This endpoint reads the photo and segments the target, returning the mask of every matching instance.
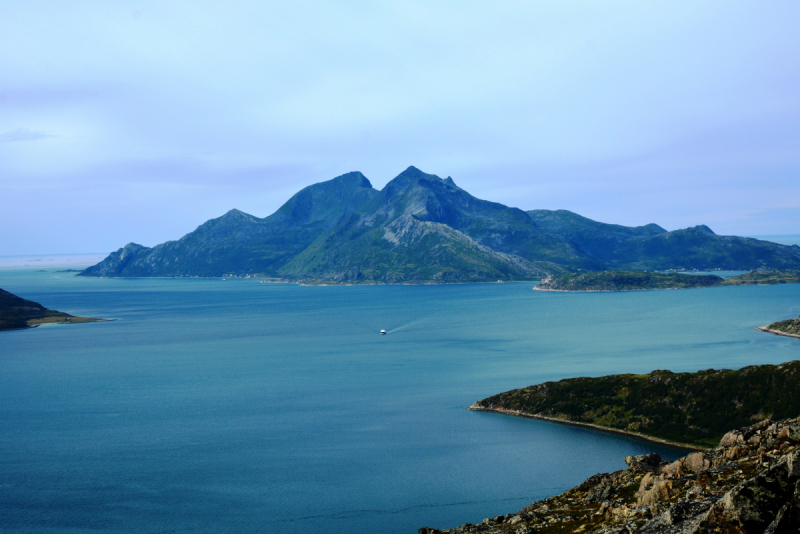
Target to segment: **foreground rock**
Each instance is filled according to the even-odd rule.
[[[615,472],[594,475],[578,486],[559,495],[532,504],[515,513],[485,519],[479,524],[467,524],[448,530],[422,527],[419,534],[472,533],[544,534],[549,533],[668,534],[773,534],[796,533],[800,531],[800,432],[800,417],[778,421],[767,420],[726,433],[718,447],[690,454],[674,462],[662,462],[657,453],[624,458],[629,468]]]

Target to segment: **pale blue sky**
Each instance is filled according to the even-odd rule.
[[[568,209],[600,221],[632,225],[654,222],[671,229],[704,223],[722,235],[800,234],[800,1],[542,2],[197,2],[0,2],[0,255],[107,252],[133,241],[150,246],[181,235],[234,207],[258,216],[268,216],[301,187],[360,169],[379,188],[409,165],[452,179],[475,196],[526,209]]]

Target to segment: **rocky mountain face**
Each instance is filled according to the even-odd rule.
[[[226,274],[270,276],[291,279],[376,282],[474,281],[530,279],[553,273],[617,269],[723,268],[752,269],[764,266],[800,268],[800,248],[741,238],[716,236],[705,227],[669,232],[654,224],[633,228],[596,222],[564,210],[553,212],[545,210],[524,211],[474,197],[456,185],[451,178],[442,179],[410,167],[377,192],[361,173],[355,172],[303,189],[271,216],[261,219],[235,210],[205,223],[182,238],[149,248],[130,243],[80,274],[87,276],[220,276]]]
[[[657,453],[624,458],[628,468],[615,472],[594,475],[580,485],[561,494],[532,504],[517,512],[485,519],[479,524],[467,524],[447,530],[424,527],[418,530],[420,534],[464,534],[468,533],[507,534],[591,533],[604,534],[788,534],[800,531],[800,418],[768,420],[725,433],[717,448],[692,453],[674,462],[662,462]]]

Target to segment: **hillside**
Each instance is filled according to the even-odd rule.
[[[691,453],[673,462],[664,461],[655,453],[624,458],[627,468],[611,473],[599,473],[566,492],[531,504],[516,512],[484,519],[480,524],[467,524],[447,530],[425,527],[419,529],[420,534],[461,534],[481,532],[487,534],[631,534],[795,534],[800,528],[800,417],[773,421],[768,419],[727,432],[715,448]]]
[[[499,394],[477,402],[469,409],[587,424],[693,446],[713,446],[728,429],[746,425],[766,417],[784,418],[800,414],[800,360],[778,365],[749,366],[737,371],[712,369],[695,373],[674,373],[664,370],[658,370],[646,375],[623,374],[592,378],[573,378],[531,386]]]
[[[47,323],[56,323],[63,324],[102,321],[97,319],[75,317],[66,313],[48,309],[36,302],[24,299],[4,290],[0,289],[0,331],[27,328]]]
[[[362,174],[355,171],[301,190],[273,214],[263,219],[235,210],[207,222],[180,239],[148,248],[131,242],[80,275],[109,277],[250,275],[309,281],[401,283],[406,282],[468,282],[535,279],[550,274],[583,271],[699,268],[754,269],[763,267],[800,269],[800,248],[744,238],[717,236],[705,227],[669,232],[654,224],[632,227],[600,223],[566,211],[533,210],[529,212],[473,197],[450,178],[443,179],[410,166],[378,192]]]

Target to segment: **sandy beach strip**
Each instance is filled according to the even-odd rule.
[[[710,447],[700,447],[683,443],[673,442],[637,433],[586,423],[577,422],[556,418],[527,413],[520,411],[497,409],[488,409],[474,404],[467,409],[477,411],[490,412],[538,420],[570,426],[585,428],[607,433],[619,435],[646,442],[667,446],[684,450],[697,451],[703,451]]]

